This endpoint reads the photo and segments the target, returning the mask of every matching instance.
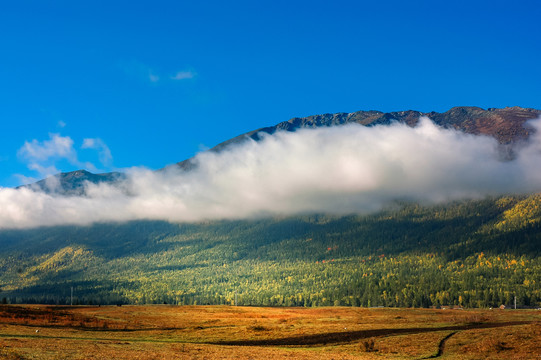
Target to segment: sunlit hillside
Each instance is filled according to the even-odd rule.
[[[132,303],[217,304],[314,306],[328,305],[422,307],[449,305],[472,307],[492,307],[513,303],[516,295],[518,306],[541,307],[541,262],[539,254],[541,248],[540,195],[510,196],[433,206],[399,203],[377,214],[362,216],[329,216],[319,215],[239,221],[216,221],[193,224],[171,224],[163,222],[134,222],[123,224],[100,224],[84,227],[58,227],[2,231],[0,259],[3,302],[11,303],[30,302],[65,304],[70,302],[70,290],[74,289],[74,302],[84,304]]]

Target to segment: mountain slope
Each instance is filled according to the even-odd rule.
[[[475,307],[497,306],[509,302],[516,295],[520,306],[541,306],[541,214],[541,197],[535,195],[524,197],[503,197],[426,207],[405,203],[373,215],[344,217],[317,215],[242,221],[218,221],[188,224],[140,221],[122,224],[98,224],[87,227],[62,227],[0,232],[0,295],[10,302],[36,302],[67,303],[70,287],[74,286],[77,301],[81,303],[130,303],[231,304],[236,291],[243,305],[292,305],[433,306],[454,304]]]
[[[519,306],[541,306],[541,196],[525,194],[456,202],[430,206],[398,201],[386,209],[371,215],[330,216],[325,214],[232,221],[214,221],[178,224],[156,221],[138,221],[77,226],[46,227],[27,230],[0,230],[0,297],[6,302],[28,302],[67,303],[72,285],[77,303],[131,303],[232,304],[236,293],[242,305],[285,305],[308,306],[332,305],[373,306],[436,306],[453,304],[471,307],[485,307],[509,304],[516,295]],[[440,125],[472,133],[494,136],[504,146],[510,146],[527,138],[532,133],[525,122],[540,115],[540,110],[513,108],[486,110],[463,106],[441,114],[407,111],[387,114],[375,111],[296,118],[278,125],[248,133],[216,146],[212,151],[220,151],[231,145],[250,138],[258,141],[260,132],[292,131],[302,127],[327,126],[355,122],[368,126],[398,121],[414,126],[420,115],[427,115]],[[117,181],[123,174],[95,174],[79,171],[57,175],[55,179],[39,183],[36,187],[65,195],[80,195],[84,182]],[[187,171],[192,165],[187,161],[181,164]]]

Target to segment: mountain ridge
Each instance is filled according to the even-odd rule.
[[[426,113],[414,110],[390,112],[382,112],[378,110],[358,111],[350,113],[329,113],[304,117],[295,117],[272,126],[260,128],[237,136],[214,146],[209,151],[220,152],[232,145],[240,143],[249,139],[260,141],[262,132],[271,135],[278,131],[286,131],[291,132],[301,128],[312,128],[334,126],[355,123],[366,126],[387,125],[395,121],[413,127],[418,123],[420,117],[428,117],[436,124],[445,128],[451,128],[471,134],[492,136],[502,145],[510,146],[515,143],[527,140],[533,129],[524,126],[526,122],[541,116],[541,110],[531,108],[513,107],[484,109],[472,106],[459,106],[442,113],[433,111]],[[190,158],[175,164],[184,170],[191,170],[195,166]]]
[[[51,194],[72,195],[84,195],[85,184],[88,182],[95,184],[106,183],[111,183],[125,179],[125,174],[118,172],[101,173],[95,174],[83,169],[69,172],[63,172],[30,184],[17,187],[17,189],[24,188],[28,188],[32,190],[41,191]]]
[[[351,123],[356,123],[366,126],[385,125],[395,121],[414,127],[418,122],[420,117],[425,116],[429,118],[438,125],[447,128],[452,128],[476,135],[482,134],[495,137],[501,143],[509,143],[527,138],[532,130],[523,127],[524,123],[541,115],[541,110],[531,108],[513,107],[483,109],[479,107],[467,106],[459,106],[442,113],[433,111],[426,113],[414,110],[390,112],[382,112],[377,110],[359,111],[351,113],[329,113],[304,117],[296,117],[272,126],[260,128],[240,135],[216,145],[210,150],[219,151],[233,143],[237,143],[248,137],[259,141],[258,133],[272,134],[279,130],[294,131],[300,128],[310,128],[340,125]]]

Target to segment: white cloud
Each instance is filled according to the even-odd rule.
[[[155,70],[147,65],[135,60],[133,60],[128,62],[120,65],[124,72],[130,77],[134,78],[139,79],[145,82],[156,83],[160,81],[160,77]]]
[[[153,83],[159,82],[160,78],[159,76],[154,74],[150,71],[149,70],[148,77],[149,81]]]
[[[207,151],[211,149],[212,148],[204,144],[200,143],[198,146],[199,153],[200,152],[202,152]]]
[[[67,161],[67,163],[80,169],[85,169],[95,173],[100,171],[92,162],[86,161],[80,161],[72,138],[68,136],[62,136],[58,134],[49,134],[49,139],[42,141],[35,140],[25,142],[18,152],[18,156],[21,160],[26,162],[28,169],[32,170],[38,173],[41,178],[48,177],[59,173],[58,164]],[[91,149],[97,151],[99,160],[102,166],[106,168],[111,168],[113,158],[109,148],[101,138],[85,138],[80,149]],[[18,178],[24,183],[30,183],[35,181],[35,178],[18,175]]]
[[[93,149],[98,151],[99,155],[99,159],[102,165],[106,167],[110,167],[112,163],[113,158],[111,152],[109,148],[102,139],[98,138],[85,138],[81,147],[83,149]]]
[[[157,172],[136,168],[129,171],[128,180],[119,186],[87,184],[87,197],[53,196],[28,190],[0,189],[0,227],[22,227],[63,224],[87,224],[99,221],[123,221],[139,219],[156,219],[177,222],[195,221],[209,219],[236,219],[272,215],[290,215],[315,212],[338,214],[372,212],[399,198],[426,203],[434,203],[463,198],[479,198],[489,195],[541,191],[541,120],[532,123],[538,131],[532,137],[529,145],[519,150],[514,161],[501,162],[497,141],[487,137],[478,137],[440,128],[425,119],[415,128],[399,125],[367,127],[355,125],[313,129],[302,129],[293,133],[283,132],[265,136],[261,142],[248,141],[220,153],[206,152],[198,154],[194,160],[197,168],[189,172],[183,172],[175,168]]]
[[[56,157],[68,159],[72,161],[76,161],[76,154],[73,148],[73,140],[68,136],[64,137],[57,134],[49,134],[50,139],[42,142],[35,139],[30,142],[26,141],[18,152],[18,155],[23,158],[33,161],[41,161]]]
[[[28,166],[29,169],[37,172],[40,174],[46,174],[47,176],[59,173],[60,172],[54,165],[46,166],[41,165],[37,163],[30,163]]]
[[[138,61],[133,60],[129,62],[121,65],[123,70],[128,76],[141,79],[147,82],[154,83],[154,84],[163,82],[164,81],[178,81],[182,80],[191,79],[197,76],[197,74],[194,70],[190,69],[183,70],[177,71],[174,75],[170,76],[163,75],[164,72],[142,63]]]
[[[177,72],[174,76],[171,77],[171,79],[176,80],[181,80],[194,78],[196,75],[196,73],[195,72],[191,70],[186,70],[188,71],[181,71]]]
[[[29,142],[25,141],[24,145],[18,150],[18,157],[22,160],[27,162],[27,167],[31,170],[36,171],[42,177],[46,177],[55,174],[59,172],[55,165],[56,161],[63,159],[74,165],[79,163],[76,152],[73,146],[74,142],[69,136],[62,136],[58,134],[49,133],[49,140],[45,140],[41,142],[35,139]]]
[[[39,178],[26,176],[21,174],[15,174],[14,176],[18,179],[20,184],[30,184],[38,181],[42,179]],[[2,188],[0,186],[0,192]]]

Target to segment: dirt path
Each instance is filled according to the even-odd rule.
[[[444,337],[440,342],[438,346],[438,351],[436,354],[429,357],[423,359],[428,359],[437,358],[442,356],[444,351],[446,341],[451,337],[457,333],[459,331],[454,331]]]

